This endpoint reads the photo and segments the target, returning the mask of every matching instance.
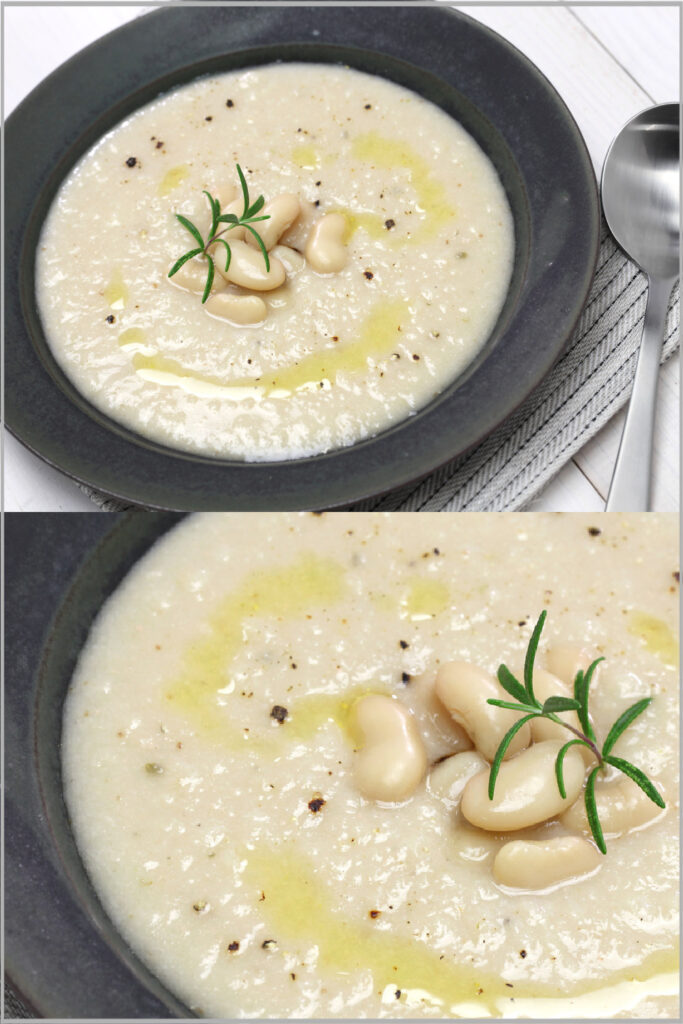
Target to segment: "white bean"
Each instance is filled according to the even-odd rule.
[[[431,794],[439,799],[450,809],[458,804],[465,786],[469,779],[488,768],[487,762],[475,751],[465,751],[446,758],[433,766],[427,778],[427,789]]]
[[[291,194],[281,194],[266,204],[256,216],[269,216],[269,220],[256,222],[253,226],[260,236],[267,250],[270,251],[276,244],[284,232],[292,225],[299,215],[301,208],[300,202],[296,196]],[[246,231],[246,240],[253,248],[258,248],[258,244],[252,234]]]
[[[471,823],[485,830],[507,832],[532,826],[560,814],[572,805],[580,793],[584,777],[584,762],[576,748],[570,748],[564,759],[564,778],[567,796],[561,798],[555,775],[555,761],[562,744],[557,741],[546,741],[534,745],[500,766],[493,801],[488,798],[489,771],[474,776],[466,785],[461,802],[462,813]]]
[[[326,274],[338,272],[347,264],[348,252],[344,242],[347,228],[346,221],[343,215],[338,213],[331,213],[322,217],[313,227],[306,244],[305,255],[308,262],[317,273]]]
[[[423,743],[412,716],[407,708],[396,700],[380,694],[371,694],[359,699],[352,708],[352,724],[362,738],[363,745],[356,755],[354,766],[354,779],[359,790],[366,799],[391,803],[405,801],[412,795],[424,776],[427,761]]]
[[[198,294],[203,294],[206,284],[208,263],[202,255],[188,261],[171,277],[166,279],[172,284],[179,288]],[[220,276],[215,275],[210,294],[220,293],[225,287],[225,282]]]
[[[311,229],[320,216],[318,208],[312,202],[305,200],[300,200],[300,214],[289,228],[285,230],[280,239],[281,243],[303,253]]]
[[[236,186],[232,184],[222,184],[211,194],[219,201],[222,211],[224,211],[228,204],[233,202],[239,192]]]
[[[596,782],[595,795],[598,816],[605,838],[616,838],[649,824],[662,815],[665,811],[651,801],[634,781],[622,774],[618,779],[610,782]],[[587,835],[591,834],[585,810],[585,804],[583,798],[575,802],[562,816],[560,820],[566,828],[582,832]]]
[[[571,645],[554,645],[547,650],[545,659],[548,670],[573,689],[574,680],[579,670],[585,672],[594,659],[587,650]],[[593,683],[597,680],[599,665],[593,675]]]
[[[243,287],[257,291],[268,291],[279,287],[285,280],[285,270],[283,264],[276,258],[270,258],[270,270],[267,272],[263,254],[257,249],[253,249],[244,242],[239,240],[235,241],[230,239],[231,258],[228,271],[224,270],[225,261],[222,247],[216,251],[214,262],[217,270],[226,280]]]
[[[577,836],[563,836],[540,841],[526,840],[516,840],[506,843],[498,852],[493,863],[493,876],[498,883],[513,888],[531,890],[541,890],[565,881],[583,876],[595,870],[601,864],[601,855],[593,844]]]
[[[501,687],[487,672],[467,662],[450,662],[441,666],[436,677],[435,692],[455,721],[465,729],[477,749],[487,760],[492,761],[505,734],[520,717],[519,713],[487,704],[487,699],[492,698],[506,700],[507,696]],[[511,757],[530,744],[530,730],[527,722],[516,735],[506,753],[506,758]]]
[[[261,322],[266,318],[267,308],[263,299],[256,295],[240,295],[226,290],[218,294],[210,296],[204,307],[207,313],[217,318],[226,320],[236,325],[253,325]]]
[[[271,256],[280,260],[285,268],[288,278],[293,277],[302,270],[305,264],[304,257],[294,249],[280,244],[276,244],[271,251]]]
[[[535,695],[539,701],[544,702],[548,697],[553,696],[573,697],[573,692],[558,677],[539,667],[534,667],[533,684]],[[533,718],[530,723],[532,742],[541,742],[547,740],[558,740],[565,743],[573,739],[573,735],[562,726],[547,719],[539,718]],[[580,731],[583,731],[577,714],[573,711],[559,712],[557,716]],[[581,754],[586,764],[595,761],[595,756],[589,748],[582,746],[576,748]]]

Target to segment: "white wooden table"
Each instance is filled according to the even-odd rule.
[[[475,3],[458,7],[500,33],[527,55],[556,87],[579,123],[598,174],[611,139],[636,112],[657,103],[679,100],[679,4],[612,5],[565,5],[522,6],[512,3],[494,5]],[[9,113],[38,82],[75,52],[110,30],[146,12],[150,7],[100,4],[65,6],[44,3],[4,7],[5,114]],[[614,417],[559,473],[533,502],[533,510],[602,510],[623,424],[623,413]],[[73,482],[36,458],[5,432],[4,451],[4,506],[7,511],[93,511],[95,507]],[[654,509],[665,512],[678,511],[679,467],[679,357],[670,360],[661,372],[655,448]]]

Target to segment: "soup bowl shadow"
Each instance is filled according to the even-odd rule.
[[[548,372],[571,335],[590,288],[598,252],[599,222],[596,182],[583,140],[567,108],[540,72],[504,40],[467,17],[447,10],[396,8],[388,20],[382,9],[326,8],[268,8],[252,13],[226,8],[169,9],[145,16],[88,48],[43,83],[9,119],[7,129],[7,183],[17,201],[10,212],[10,233],[22,242],[10,248],[8,302],[6,410],[7,425],[23,443],[60,470],[110,496],[152,508],[253,510],[342,507],[418,480],[477,443],[514,411]],[[316,457],[278,462],[243,462],[177,451],[144,438],[103,414],[77,391],[51,354],[36,303],[35,258],[42,225],[62,182],[85,152],[118,122],[165,91],[202,76],[274,63],[291,61],[344,65],[388,79],[425,97],[463,125],[495,166],[511,206],[515,233],[514,269],[504,304],[492,333],[469,366],[422,409],[376,436]],[[68,111],[52,108],[56,98],[75,88],[88,74],[92,82],[92,96],[78,96]],[[135,70],[125,87],[102,70],[103,57]],[[37,115],[44,119],[53,110],[55,119],[38,141],[30,129]]]

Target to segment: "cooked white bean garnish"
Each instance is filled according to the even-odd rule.
[[[281,244],[276,244],[271,251],[271,256],[280,260],[284,266],[288,277],[292,277],[305,267],[305,260],[302,254],[291,248]]]
[[[493,863],[493,876],[498,883],[513,888],[532,890],[544,889],[570,879],[580,877],[595,870],[601,864],[601,855],[593,844],[577,836],[563,836],[540,841],[526,840],[514,840],[505,844],[498,852]]]
[[[234,184],[220,184],[217,189],[211,193],[217,198],[221,207],[222,212],[225,212],[225,208],[234,201],[238,193],[238,189]]]
[[[182,289],[201,295],[204,291],[207,279],[207,261],[202,257],[195,257],[187,262],[171,277],[166,279],[172,284]],[[226,287],[226,282],[221,276],[215,275],[211,290],[211,294],[219,293]]]
[[[361,794],[368,799],[394,803],[404,801],[412,795],[424,776],[427,762],[423,743],[411,713],[398,701],[380,694],[371,694],[358,700],[352,708],[353,724],[362,737],[363,745],[356,755],[354,765],[354,779]]]
[[[222,251],[217,254],[215,260],[216,270],[227,280],[237,285],[257,291],[268,291],[276,288],[284,282],[286,274],[283,264],[276,258],[270,258],[270,271],[266,270],[264,258],[260,250],[252,248],[242,241],[236,240],[230,239],[231,258],[228,271],[224,270],[225,262]]]
[[[435,692],[456,722],[465,729],[479,752],[491,762],[506,733],[521,716],[516,712],[487,704],[489,698],[505,699],[506,695],[498,683],[485,671],[467,662],[450,662],[441,666],[436,677]],[[514,738],[506,754],[507,759],[530,745],[530,732],[528,722],[521,729]]]
[[[305,255],[308,262],[317,273],[324,274],[338,272],[346,265],[348,254],[344,241],[347,228],[346,221],[343,215],[338,213],[331,213],[322,217],[313,227],[306,244]]]
[[[598,816],[605,838],[615,838],[651,823],[666,812],[649,799],[636,783],[622,774],[615,782],[596,782],[595,795]],[[590,835],[591,831],[588,822],[583,799],[579,799],[562,816],[560,820],[565,827]]]
[[[268,252],[275,245],[285,231],[292,225],[299,215],[301,208],[298,198],[292,194],[282,194],[265,204],[257,216],[269,216],[270,220],[257,222],[253,226],[260,236]],[[258,249],[258,244],[252,234],[247,230],[245,240],[253,247]]]
[[[561,813],[573,804],[582,789],[585,765],[576,747],[568,751],[564,760],[564,778],[567,796],[564,800],[559,792],[554,770],[557,754],[563,744],[558,741],[545,741],[532,746],[501,766],[498,776],[493,801],[488,798],[489,770],[477,775],[466,784],[461,801],[461,812],[471,823],[489,831],[511,831],[535,825]]]
[[[547,650],[545,658],[547,669],[572,689],[577,672],[581,670],[585,672],[593,660],[589,652],[585,649],[570,645],[554,645]],[[599,665],[593,675],[593,684],[597,679]]]
[[[488,768],[487,762],[475,751],[465,751],[453,755],[434,765],[427,777],[427,790],[450,808],[454,807],[458,804],[465,786],[469,779]]]
[[[544,669],[535,667],[533,677],[534,694],[540,702],[544,702],[548,697],[553,696],[573,697],[573,689],[569,689],[558,677]],[[574,738],[570,732],[562,726],[544,718],[535,718],[529,723],[533,742],[540,742],[553,739],[566,743]],[[582,732],[581,724],[575,711],[558,712],[558,717]],[[595,756],[589,748],[584,746],[577,747],[586,764],[596,761]]]
[[[312,227],[320,218],[319,210],[312,202],[305,200],[300,200],[300,210],[299,215],[290,227],[284,231],[280,238],[280,242],[303,253]]]
[[[218,294],[210,296],[205,305],[206,311],[211,315],[241,325],[250,325],[262,322],[266,318],[267,308],[263,299],[255,295],[240,295],[226,290]]]

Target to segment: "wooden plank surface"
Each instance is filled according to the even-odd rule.
[[[561,94],[584,134],[597,174],[611,140],[624,123],[638,111],[657,102],[671,102],[679,95],[679,9],[677,5],[561,5],[525,6],[509,3],[501,5],[465,4],[459,8],[499,32],[536,63]],[[9,113],[24,95],[64,60],[105,33],[150,9],[142,6],[111,7],[105,4],[70,8],[56,3],[45,6],[5,7],[5,113]],[[623,414],[616,417],[566,465],[534,501],[531,508],[556,510],[601,509],[607,491],[621,432]],[[8,437],[4,447],[4,509],[20,511],[91,510],[95,507],[74,484]],[[678,510],[679,452],[679,357],[662,368],[655,449],[654,508],[661,511]]]

